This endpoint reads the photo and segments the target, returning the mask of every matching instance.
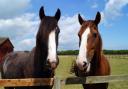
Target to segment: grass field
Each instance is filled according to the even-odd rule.
[[[56,71],[56,76],[60,77],[64,77],[75,76],[72,74],[70,74],[70,70],[72,62],[72,61],[76,59],[76,56],[59,56],[60,60],[60,63]],[[118,59],[117,57],[113,58],[115,57],[111,58],[110,57],[109,62],[111,66],[111,74],[114,75],[125,75],[127,74],[128,76],[128,59],[124,58],[126,59]],[[110,83],[109,85],[109,89],[128,89],[128,81],[126,82],[120,82]],[[77,85],[63,85],[62,84],[61,89],[83,89],[81,85],[81,84]],[[1,89],[2,89],[4,88],[0,88]]]
[[[61,56],[59,57],[60,59],[60,63],[58,67],[56,72],[56,76],[64,77],[73,76],[75,75],[70,74],[70,70],[72,62],[72,61],[76,59],[76,56]],[[113,59],[109,59],[109,62],[111,66],[111,74],[114,75],[124,75],[128,74],[128,59],[119,59],[111,58]],[[128,89],[128,82],[117,82],[113,83],[110,83],[109,85],[109,89]],[[64,86],[64,85],[60,88],[63,89],[83,89],[81,85],[68,85]]]

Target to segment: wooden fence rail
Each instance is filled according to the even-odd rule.
[[[124,81],[128,81],[128,75],[124,75],[120,76],[118,75],[112,76],[113,75],[109,76],[90,76],[82,78],[83,77],[70,77],[63,80],[62,79],[62,84],[88,84],[101,83],[113,82]]]
[[[17,86],[40,86],[49,85],[53,85],[54,81],[54,78],[28,78],[24,79],[0,79],[0,86],[12,87]]]
[[[5,87],[14,86],[40,86],[49,85],[53,85],[54,83],[54,88],[57,89],[61,89],[61,85],[64,84],[64,85],[71,84],[88,84],[99,83],[114,82],[124,81],[128,81],[128,75],[112,75],[110,76],[96,76],[80,77],[71,77],[63,78],[59,77],[58,79],[58,77],[54,78],[34,78],[18,79],[0,79],[0,86],[7,86]]]

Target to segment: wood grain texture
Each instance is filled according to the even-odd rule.
[[[8,87],[15,86],[40,86],[49,85],[53,85],[54,81],[54,79],[52,78],[29,78],[25,79],[0,79],[0,86],[4,86]]]
[[[65,79],[61,80],[62,84],[88,84],[101,83],[113,82],[117,82],[121,81],[119,82],[124,81],[128,81],[128,75],[116,75],[112,76],[113,75],[109,76],[95,76],[81,77],[69,77]]]
[[[74,84],[90,84],[99,83],[114,82],[121,82],[128,81],[128,75],[112,75],[110,76],[96,76],[80,77],[73,77],[61,78],[63,77],[56,78],[58,77],[54,78],[34,78],[18,79],[0,79],[0,86],[12,87],[15,86],[40,86],[49,85],[53,86],[51,85],[55,84],[55,89],[60,89],[62,83],[63,85]]]

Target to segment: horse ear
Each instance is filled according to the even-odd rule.
[[[98,25],[101,19],[101,15],[100,12],[97,12],[94,22],[97,24],[95,25]]]
[[[39,16],[41,20],[43,19],[45,15],[44,11],[44,7],[42,5],[41,9],[40,7]]]
[[[81,26],[84,21],[80,14],[78,14],[79,24],[80,22]]]
[[[55,17],[57,21],[60,19],[61,14],[60,9],[57,9],[57,11],[54,17]]]

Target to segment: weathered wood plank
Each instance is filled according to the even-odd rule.
[[[34,78],[18,79],[0,79],[0,86],[4,86],[8,87],[13,86],[11,87],[16,86],[40,86],[49,85],[53,85],[55,82],[55,88],[60,89],[61,84],[65,84],[63,85],[68,84],[88,84],[99,83],[114,82],[128,81],[128,75],[120,75],[114,76],[110,75],[112,76],[96,76],[80,77],[75,77],[61,78],[63,77],[59,78]]]
[[[56,77],[54,81],[54,89],[61,89],[61,83],[60,78],[58,78]]]
[[[11,87],[16,86],[40,86],[49,85],[53,85],[54,82],[54,78],[28,78],[26,79],[0,79],[0,86],[4,86],[8,87],[13,86]]]
[[[90,76],[86,78],[86,82],[87,84],[98,83],[103,83],[110,82],[108,83],[113,82],[117,82],[121,81],[119,82],[124,81],[128,81],[128,75],[123,75],[121,76],[118,75],[114,76]]]
[[[80,77],[69,77],[65,79],[63,79],[61,80],[62,84],[87,84],[100,83],[114,82],[123,81],[128,81],[128,75],[121,75],[123,76],[118,75],[116,76],[94,76],[82,77],[84,78]]]

